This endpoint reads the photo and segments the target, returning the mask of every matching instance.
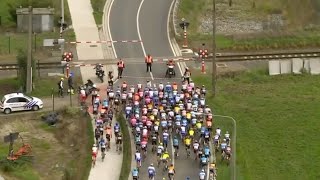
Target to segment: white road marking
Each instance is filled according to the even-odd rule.
[[[140,30],[139,21],[140,13],[142,6],[144,2],[144,0],[141,0],[137,13],[136,19],[137,27],[137,31],[138,35],[141,45],[144,56],[145,57],[147,55],[145,50],[144,45],[142,41]],[[151,79],[154,80],[152,72],[150,72]]]
[[[170,6],[167,18],[167,37],[172,51],[174,55],[174,56],[178,56],[177,55],[173,47],[172,43],[170,39],[170,32],[169,34],[170,30],[169,32],[170,26],[170,17],[171,11],[175,1],[172,1]]]
[[[136,19],[137,27],[137,31],[139,39],[141,42],[140,42],[141,44],[144,56],[146,56],[145,48],[144,47],[141,36],[140,32],[139,19],[141,8],[144,2],[144,0],[141,0],[137,13]]]
[[[110,14],[114,1],[115,0],[111,0],[111,3],[107,13],[108,17],[108,24],[107,29],[110,37],[111,43],[112,48],[114,53],[115,58],[117,58],[117,54],[115,50],[112,38],[110,27]]]

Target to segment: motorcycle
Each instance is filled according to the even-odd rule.
[[[168,66],[166,74],[167,75],[165,76],[170,78],[175,76],[175,73],[174,66]]]
[[[102,70],[98,71],[97,70],[96,75],[97,75],[101,82],[102,84],[104,82],[103,78],[105,75],[104,76],[104,71]]]

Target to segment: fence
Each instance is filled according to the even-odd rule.
[[[309,59],[303,58],[291,58],[293,59],[281,60],[273,60],[269,61],[269,75],[292,74],[290,73],[297,74],[302,74],[304,71],[313,75],[319,75],[320,73],[320,58],[307,58]]]

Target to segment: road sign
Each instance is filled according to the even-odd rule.
[[[190,23],[185,21],[183,22],[182,22],[179,24],[182,29],[187,28],[189,28],[187,27],[191,24]]]
[[[18,138],[19,136],[19,132],[14,132],[16,133],[10,133],[9,135],[5,136],[4,137],[4,141],[5,143],[12,142]]]

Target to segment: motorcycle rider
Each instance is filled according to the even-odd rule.
[[[97,76],[99,72],[105,73],[104,72],[102,69],[103,65],[101,64],[95,64],[97,65],[93,68],[96,69],[96,74]]]
[[[171,71],[175,77],[175,72],[174,67],[175,65],[172,59],[170,60],[169,60],[167,64],[167,68],[166,75],[170,75],[169,74]]]

